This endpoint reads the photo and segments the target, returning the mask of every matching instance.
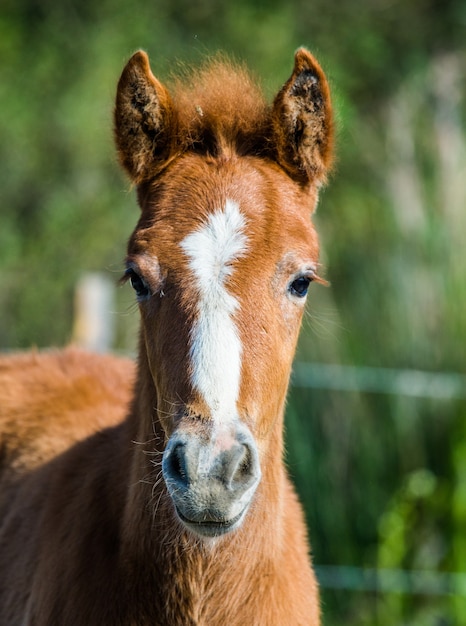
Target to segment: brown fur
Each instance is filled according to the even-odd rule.
[[[286,390],[303,308],[286,294],[290,278],[318,260],[318,239],[309,218],[331,161],[332,124],[328,87],[320,67],[308,52],[299,50],[293,74],[270,108],[244,72],[218,62],[188,79],[182,77],[170,92],[152,75],[146,55],[138,52],[129,62],[120,78],[115,116],[116,141],[121,162],[137,185],[142,214],[128,245],[128,261],[136,268],[155,295],[140,304],[142,322],[137,373],[130,362],[112,357],[94,356],[73,350],[9,357],[0,361],[0,522],[0,625],[223,626],[319,625],[318,589],[310,563],[303,514],[283,466],[283,415]],[[205,540],[186,530],[176,515],[161,474],[161,459],[167,439],[178,428],[195,431],[210,424],[207,409],[191,386],[189,374],[189,331],[195,315],[196,291],[179,244],[211,212],[222,207],[228,197],[238,203],[246,219],[249,250],[246,262],[237,261],[229,288],[241,304],[236,321],[244,350],[238,411],[253,434],[259,450],[262,479],[241,528],[221,537]]]

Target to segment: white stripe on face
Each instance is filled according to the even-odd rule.
[[[198,315],[191,332],[191,355],[193,368],[192,381],[194,388],[200,393],[210,410],[212,418],[218,422],[226,422],[237,416],[236,404],[239,392],[242,348],[237,329],[232,317],[239,303],[225,288],[225,281],[233,272],[232,262],[246,253],[247,245],[247,238],[244,233],[245,221],[236,202],[227,200],[223,211],[213,212],[202,227],[189,235],[182,241],[181,246],[189,259],[191,268],[195,275],[199,296],[197,305]]]

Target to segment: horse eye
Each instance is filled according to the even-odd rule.
[[[289,287],[289,290],[292,295],[301,298],[305,297],[308,291],[309,285],[311,281],[311,278],[307,276],[301,276],[292,281]]]
[[[132,287],[136,293],[138,299],[142,299],[146,298],[151,295],[150,289],[142,277],[138,274],[130,267],[126,272],[126,276],[128,277]]]

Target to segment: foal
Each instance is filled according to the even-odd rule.
[[[120,160],[136,187],[142,215],[129,241],[124,279],[132,285],[140,309],[141,323],[137,368],[127,361],[108,356],[89,355],[73,349],[5,358],[0,362],[0,625],[5,626],[144,626],[290,626],[319,624],[318,590],[310,562],[303,515],[283,464],[283,411],[292,361],[309,284],[318,280],[318,240],[310,219],[332,159],[332,120],[328,84],[312,54],[301,48],[295,56],[293,73],[269,107],[245,71],[216,60],[196,73],[177,79],[169,91],[152,75],[146,53],[138,52],[128,61],[118,85],[115,113],[115,136]]]

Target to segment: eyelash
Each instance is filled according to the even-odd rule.
[[[312,282],[314,282],[328,286],[328,282],[320,277],[313,271],[309,271],[301,275],[296,276],[290,283],[288,289],[289,293],[293,296],[299,298],[304,298],[307,294],[309,286]]]

